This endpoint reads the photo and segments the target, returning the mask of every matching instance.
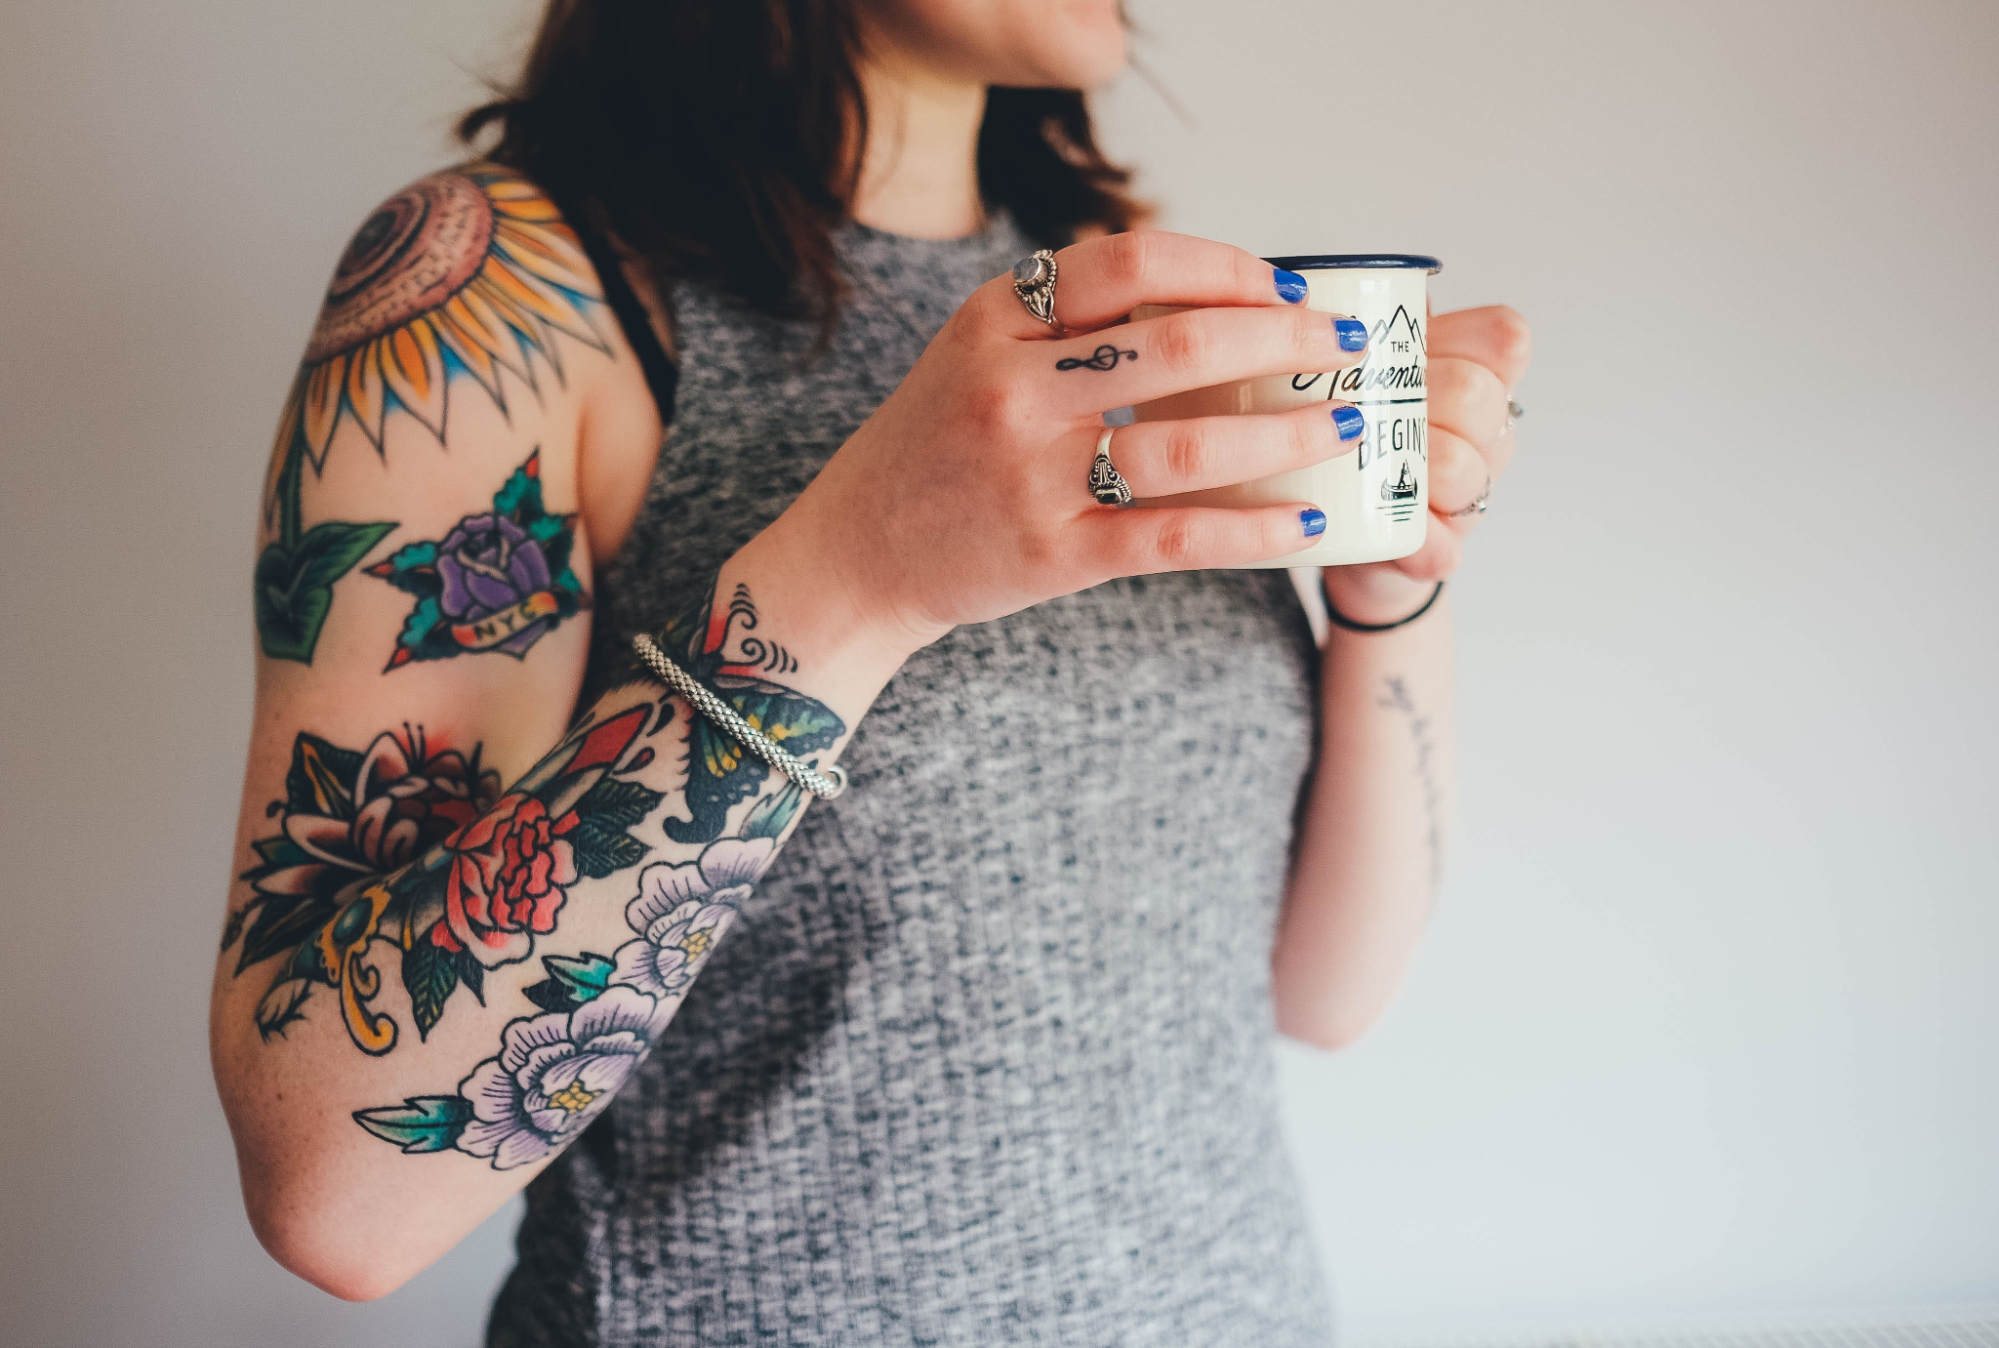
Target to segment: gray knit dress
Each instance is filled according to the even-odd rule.
[[[813,804],[667,1032],[671,1039],[583,1139],[529,1187],[518,1260],[491,1316],[489,1345],[1035,1345],[1290,1348],[1329,1342],[1329,1315],[1276,1115],[1268,967],[1297,807],[1314,758],[1316,650],[1285,572],[1236,570],[1118,581],[951,635],[917,654],[888,685],[842,757],[852,785],[839,800]],[[784,508],[899,381],[955,307],[1034,246],[1004,219],[973,239],[924,242],[848,225],[839,242],[857,290],[825,354],[807,361],[813,328],[759,315],[709,286],[684,284],[673,298],[680,375],[670,431],[632,537],[600,578],[587,700],[629,675],[629,635],[661,626],[694,587]]]

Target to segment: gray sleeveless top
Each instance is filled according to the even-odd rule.
[[[1315,648],[1285,572],[1240,570],[1122,580],[951,635],[916,655],[887,687],[843,754],[850,790],[811,807],[637,1079],[573,1149],[529,1187],[516,1266],[493,1309],[489,1345],[1149,1345],[1280,1348],[1328,1342],[1329,1320],[1277,1118],[1268,969],[1294,819],[1315,746]],[[596,643],[584,700],[627,676],[630,634],[660,627],[695,585],[779,513],[898,382],[962,299],[1034,246],[1003,220],[973,239],[925,242],[847,226],[840,243],[857,291],[824,355],[807,360],[813,329],[760,316],[708,286],[684,284],[674,298],[680,367],[674,422],[632,537],[597,582]]]

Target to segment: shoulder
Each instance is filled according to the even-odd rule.
[[[441,440],[445,436],[449,386],[457,377],[471,377],[502,407],[523,387],[539,396],[546,374],[563,383],[566,361],[576,346],[610,356],[618,339],[598,275],[578,234],[540,187],[521,174],[486,161],[435,172],[399,190],[370,212],[351,238],[335,267],[305,353],[294,396],[293,427],[320,462],[341,422],[352,419],[379,449],[388,417],[398,410],[412,415]]]

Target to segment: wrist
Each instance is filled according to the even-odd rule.
[[[1410,617],[1430,601],[1437,588],[1437,582],[1412,578],[1390,566],[1379,564],[1324,568],[1322,580],[1326,601],[1332,609],[1351,623],[1366,625],[1395,624]]]
[[[799,671],[783,680],[834,705],[866,706],[915,650],[928,642],[862,604],[851,581],[805,538],[787,513],[739,550],[720,571],[714,603],[724,607],[738,584],[748,585],[757,605],[762,636],[779,643],[797,660]]]

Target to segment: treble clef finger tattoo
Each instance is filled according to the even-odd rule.
[[[1079,369],[1088,369],[1100,371],[1109,371],[1115,368],[1121,359],[1136,361],[1139,355],[1135,350],[1121,349],[1111,344],[1098,345],[1090,357],[1082,358],[1071,357],[1058,360],[1055,367],[1058,371],[1069,371]]]

